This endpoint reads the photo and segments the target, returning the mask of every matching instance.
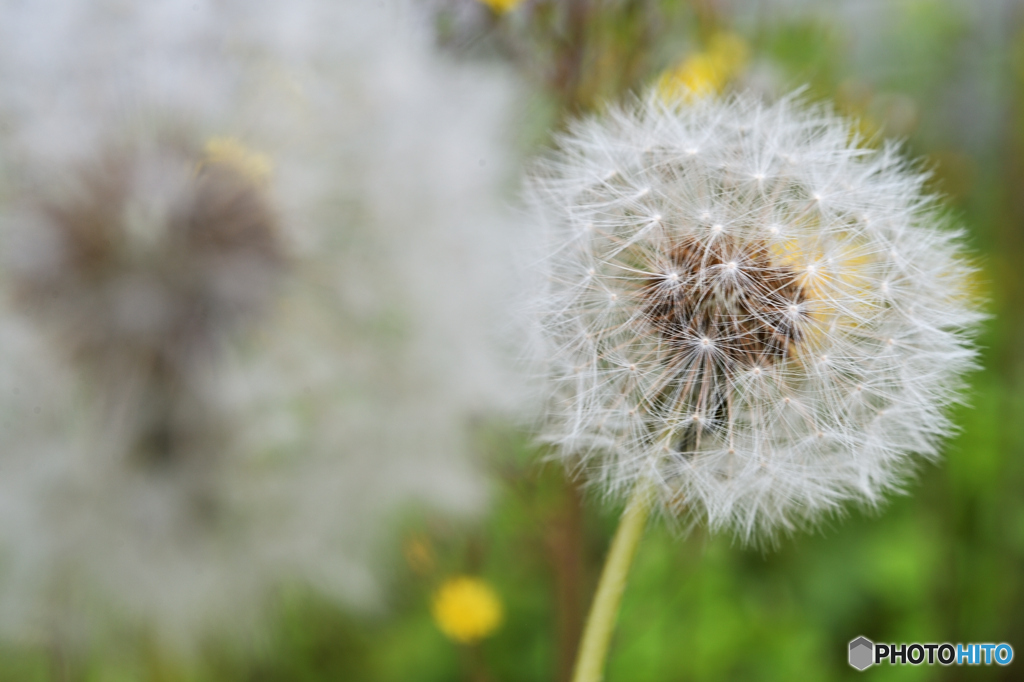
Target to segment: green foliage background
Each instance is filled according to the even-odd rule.
[[[882,13],[876,3],[861,3],[886,23],[841,15],[835,5],[823,2],[794,19],[764,9],[732,14],[718,2],[551,0],[528,3],[504,15],[487,15],[467,34],[440,15],[442,41],[457,59],[512,60],[534,87],[530,129],[548,131],[576,112],[589,110],[644,85],[719,30],[734,30],[750,43],[752,68],[768,72],[784,91],[807,83],[809,98],[835,101],[840,110],[863,119],[869,130],[906,137],[907,152],[935,165],[935,184],[966,229],[983,271],[981,286],[993,314],[981,337],[983,369],[973,376],[969,405],[956,410],[961,432],[948,442],[943,463],[924,466],[903,495],[876,513],[856,511],[825,525],[819,533],[782,539],[773,551],[743,548],[698,530],[685,537],[661,524],[651,525],[631,576],[607,674],[608,682],[841,680],[865,677],[876,680],[1023,679],[1020,660],[1007,667],[877,666],[859,674],[846,664],[846,643],[860,634],[881,642],[1009,642],[1024,656],[1024,8],[1019,3],[978,0],[899,0]],[[389,681],[447,682],[458,680],[521,682],[568,679],[575,644],[618,512],[577,488],[520,433],[494,424],[480,432],[480,449],[496,481],[491,513],[473,526],[411,513],[380,547],[391,602],[377,613],[346,613],[301,591],[282,595],[279,617],[258,642],[214,641],[195,656],[177,658],[152,652],[143,633],[128,634],[82,655],[30,645],[0,649],[0,682],[62,680]],[[445,577],[463,573],[481,575],[496,588],[506,607],[504,627],[477,648],[447,642],[430,617],[430,594]],[[426,565],[410,566],[403,549],[414,539],[430,549]],[[523,145],[525,157],[547,143],[547,132]]]

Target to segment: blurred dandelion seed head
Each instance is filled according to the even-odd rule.
[[[566,458],[606,494],[623,497],[647,479],[655,482],[665,510],[754,541],[813,522],[854,500],[873,505],[899,486],[913,466],[912,454],[935,457],[940,439],[952,429],[944,409],[958,399],[963,373],[974,365],[972,335],[982,316],[971,290],[973,269],[936,203],[923,189],[925,177],[906,163],[891,146],[876,151],[859,148],[843,119],[790,98],[766,105],[749,96],[668,102],[658,90],[645,99],[576,124],[532,176],[528,196],[551,234],[536,306],[543,356],[552,388],[545,434]]]
[[[55,335],[72,345],[71,352],[86,364],[101,365],[131,357],[145,364],[184,374],[183,364],[209,354],[228,331],[266,311],[285,261],[274,206],[250,168],[241,166],[237,156],[202,156],[178,143],[159,141],[149,145],[120,146],[105,151],[101,157],[79,168],[52,170],[45,185],[28,194],[19,212],[28,225],[21,247],[36,257],[14,262],[15,288],[26,310],[59,327]]]
[[[520,395],[499,328],[502,302],[513,288],[506,257],[518,238],[500,209],[511,163],[514,85],[503,71],[454,64],[433,54],[431,40],[403,10],[372,1],[68,3],[52,8],[4,0],[0,30],[0,121],[0,210],[5,260],[0,276],[0,413],[14,425],[1,433],[0,490],[0,625],[14,633],[57,627],[85,634],[111,622],[146,628],[164,645],[190,647],[215,629],[245,635],[279,585],[299,583],[358,607],[380,605],[381,570],[370,568],[395,511],[415,504],[462,515],[479,511],[488,491],[471,459],[471,424],[515,406]]]
[[[448,580],[438,589],[433,598],[432,611],[435,622],[441,631],[450,639],[461,644],[472,644],[490,636],[500,627],[503,619],[503,607],[499,596],[488,583],[481,579],[467,576],[460,576]]]
[[[20,249],[34,256],[13,261],[10,282],[21,307],[41,322],[94,386],[92,400],[117,421],[130,424],[125,458],[160,468],[215,455],[214,425],[204,418],[204,373],[213,369],[224,344],[268,310],[283,273],[284,257],[275,211],[263,183],[238,162],[242,148],[236,144],[234,157],[213,158],[165,138],[148,144],[112,145],[98,158],[80,167],[49,169],[46,183],[27,193],[17,209]]]

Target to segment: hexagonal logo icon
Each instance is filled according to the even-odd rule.
[[[862,636],[860,636],[849,643],[849,664],[861,672],[873,664],[874,643]]]

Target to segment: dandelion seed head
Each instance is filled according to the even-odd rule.
[[[227,333],[267,308],[283,269],[285,257],[272,200],[262,186],[265,173],[253,175],[249,169],[164,139],[149,145],[120,146],[106,150],[86,166],[63,169],[66,175],[25,193],[18,208],[19,217],[32,224],[20,248],[51,256],[13,261],[11,269],[16,297],[27,312],[54,328],[54,335],[68,345],[67,352],[98,373],[135,355],[160,371],[187,373],[181,364],[209,356]],[[234,142],[236,155],[242,147]]]
[[[730,530],[745,541],[758,542],[836,513],[849,501],[875,505],[884,492],[899,488],[919,457],[933,458],[952,427],[945,413],[974,362],[973,334],[982,316],[968,288],[973,268],[917,172],[890,146],[874,152],[853,146],[845,120],[789,97],[768,105],[748,96],[667,103],[653,95],[574,125],[551,156],[537,165],[527,194],[550,235],[535,307],[551,394],[543,433],[565,460],[607,496],[623,497],[648,480],[659,490],[663,513],[676,516],[685,500],[686,523],[707,522],[713,530]],[[614,181],[593,183],[587,169],[614,149],[620,172]],[[582,241],[570,241],[570,217],[603,226]],[[595,271],[581,287],[569,275],[581,261]],[[595,306],[594,296],[618,295],[615,309]],[[636,187],[648,188],[642,215],[635,204]],[[607,370],[621,362],[639,369],[628,375]],[[590,371],[570,376],[567,367],[590,367]],[[656,224],[643,217],[653,211],[662,216]],[[700,140],[700,156],[689,153]]]
[[[484,503],[486,487],[472,460],[468,425],[513,405],[519,387],[496,329],[512,278],[506,265],[514,240],[499,207],[513,156],[507,143],[515,89],[507,74],[442,60],[410,16],[375,1],[218,2],[66,3],[50,7],[0,0],[0,120],[0,235],[4,260],[0,278],[0,413],[13,427],[0,433],[0,510],[7,521],[0,530],[0,631],[17,635],[56,624],[84,636],[109,621],[143,626],[163,645],[189,647],[215,629],[245,636],[281,585],[300,583],[348,605],[374,607],[383,589],[371,560],[393,510],[415,504],[450,513],[474,514]]]

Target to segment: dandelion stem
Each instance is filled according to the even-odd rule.
[[[651,509],[652,493],[650,485],[642,482],[638,485],[627,506],[611,544],[583,634],[572,682],[598,682],[602,680],[609,645],[616,621],[628,574]]]

